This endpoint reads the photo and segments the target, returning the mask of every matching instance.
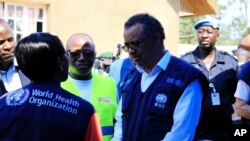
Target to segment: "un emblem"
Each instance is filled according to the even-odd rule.
[[[19,90],[11,92],[7,95],[6,100],[6,104],[12,106],[20,105],[24,103],[28,98],[29,97],[29,93],[28,89],[19,89]]]

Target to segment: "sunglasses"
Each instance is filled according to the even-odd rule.
[[[134,49],[139,48],[139,47],[146,39],[150,37],[151,36],[146,36],[145,38],[138,40],[131,41],[127,43],[124,43],[124,46],[121,47],[126,51],[128,51],[130,49]]]
[[[15,41],[14,40],[14,39],[15,38],[11,37],[5,40],[0,40],[0,45],[4,44],[6,41],[11,42]]]
[[[72,52],[69,50],[68,49],[65,53],[71,54],[69,55],[73,58],[80,58],[82,54],[85,58],[89,59],[91,59],[95,56],[95,52],[93,51],[80,51]]]

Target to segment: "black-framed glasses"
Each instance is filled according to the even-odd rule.
[[[4,40],[0,40],[0,45],[4,44],[6,41],[10,42],[14,41],[14,38],[13,37],[9,37],[9,38]]]
[[[80,58],[82,54],[85,58],[90,59],[95,58],[94,55],[95,57],[95,52],[91,50],[79,51],[71,52],[70,50],[66,50],[65,54],[66,52],[68,54],[73,58]]]
[[[130,49],[134,49],[138,48],[141,44],[142,43],[148,38],[152,36],[146,36],[145,38],[138,40],[133,40],[127,43],[124,43],[124,46],[121,47],[126,51],[128,51]]]

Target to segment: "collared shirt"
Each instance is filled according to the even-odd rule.
[[[170,132],[167,133],[164,138],[164,141],[174,141],[178,140],[187,141],[193,140],[194,133],[199,120],[201,108],[200,106],[197,106],[197,103],[201,104],[202,98],[202,89],[200,84],[198,80],[194,80],[185,90],[179,100],[174,111],[173,120],[174,118],[174,123]],[[147,74],[141,67],[137,66],[136,67],[142,74],[141,85],[141,91],[145,91],[159,74],[162,70],[166,70],[167,66],[168,66],[171,55],[168,50],[165,54],[153,69],[151,73]],[[119,105],[115,118],[116,118],[115,130],[114,135],[113,141],[118,141],[122,140],[122,110],[121,112],[122,106],[122,100],[121,98]],[[187,113],[191,113],[192,114],[187,114]]]
[[[22,87],[22,85],[18,72],[17,67],[17,63],[15,59],[14,58],[14,62],[8,70],[9,71],[6,71],[0,70],[0,76],[1,76],[4,83],[5,88],[8,92],[9,91],[15,90]]]
[[[136,68],[141,74],[142,72],[142,77],[141,82],[144,82],[142,83],[141,84],[141,88],[142,92],[145,92],[150,85],[151,83],[152,85],[152,83],[162,70],[166,70],[168,64],[171,56],[169,52],[169,50],[157,64],[149,74],[143,70],[143,68],[139,66],[136,66]]]
[[[198,56],[199,56],[199,51],[198,47],[193,51],[195,52],[190,52],[186,54],[181,57],[184,61],[185,60],[196,67],[197,68],[202,71],[205,76],[210,80],[214,78],[219,74],[228,70],[234,69],[236,73],[238,70],[237,66],[238,66],[236,59],[232,56],[225,52],[215,49],[215,56],[214,60],[211,65],[210,68],[207,68],[203,62]],[[226,75],[225,77],[227,77]]]
[[[250,102],[250,89],[248,84],[247,86],[247,82],[246,84],[243,80],[240,79],[238,82],[236,91],[234,95],[235,97],[243,100],[247,102]]]

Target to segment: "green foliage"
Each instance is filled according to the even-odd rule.
[[[244,32],[243,36],[247,36],[245,35],[250,34],[250,27],[247,27],[245,32]]]
[[[179,32],[180,42],[182,44],[195,44],[197,40],[196,39],[196,31],[193,26],[195,22],[202,18],[203,17],[197,17],[193,16],[193,17],[180,18],[180,28]]]

